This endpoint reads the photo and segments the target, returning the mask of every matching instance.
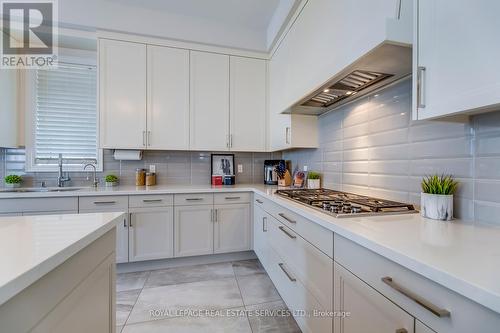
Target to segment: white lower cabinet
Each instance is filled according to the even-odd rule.
[[[250,204],[229,204],[227,205],[218,205],[214,206],[215,210],[214,239],[214,253],[224,253],[251,250],[251,236],[250,213]]]
[[[382,333],[390,332],[403,333],[414,333],[414,318],[361,280],[338,264],[334,262],[334,309],[339,313],[346,313],[346,316],[340,316],[334,319],[334,333],[357,333],[361,332]]]
[[[175,207],[174,230],[174,256],[179,257],[201,255],[213,253],[213,227],[214,222],[213,205],[194,205],[192,206],[183,206]]]
[[[129,228],[129,261],[131,262],[148,260],[173,258],[173,229],[173,207],[163,207],[161,208],[139,208],[131,209]]]

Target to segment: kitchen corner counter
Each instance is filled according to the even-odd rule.
[[[99,213],[95,214],[85,214],[7,217],[0,218],[0,306],[42,277],[53,270],[64,262],[112,229],[122,217],[124,213]]]

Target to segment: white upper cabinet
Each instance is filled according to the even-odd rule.
[[[266,125],[267,65],[265,60],[230,56],[230,149],[237,151],[266,151]]]
[[[225,55],[205,52],[191,51],[190,58],[190,66],[191,70],[190,81],[190,148],[194,150],[216,150],[221,151],[229,149],[229,56]]]
[[[17,147],[21,144],[19,139],[20,119],[20,112],[18,98],[19,75],[18,70],[8,69],[0,69],[0,147]]]
[[[189,50],[147,45],[147,70],[148,76],[147,99],[147,148],[161,150],[189,150]]]
[[[469,111],[487,111],[492,108],[496,108],[500,102],[500,63],[498,59],[500,48],[498,33],[500,26],[498,15],[500,11],[500,2],[495,0],[480,0],[476,1],[460,0],[415,0],[414,53],[413,119],[429,119]]]
[[[114,148],[129,149],[146,148],[146,72],[146,45],[142,44],[111,40],[100,39],[99,44],[99,76],[100,98],[100,148]]]

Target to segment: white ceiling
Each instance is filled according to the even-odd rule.
[[[268,51],[284,23],[288,20],[290,14],[300,0],[141,0],[59,0],[59,19],[63,27],[81,28],[87,30],[101,29],[189,41],[259,51]]]

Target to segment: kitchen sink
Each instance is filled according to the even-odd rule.
[[[82,189],[81,187],[77,187],[57,188],[43,188],[39,187],[41,188],[22,188],[2,189],[1,188],[0,193],[21,193],[48,192],[68,192],[77,191]]]

